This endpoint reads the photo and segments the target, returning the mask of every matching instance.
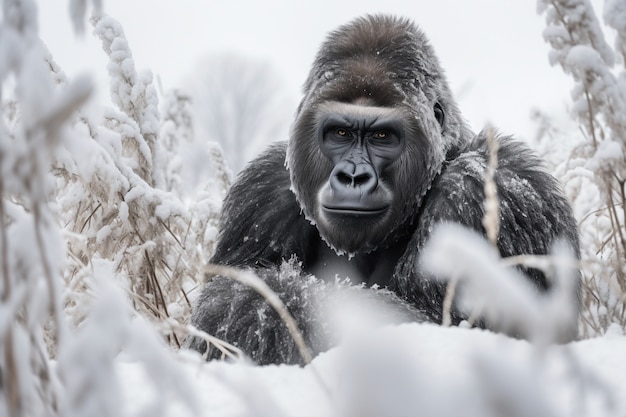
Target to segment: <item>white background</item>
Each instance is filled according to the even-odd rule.
[[[403,0],[365,0],[359,1],[319,0],[306,2],[287,0],[254,1],[160,0],[104,0],[104,11],[122,23],[138,69],[149,69],[154,73],[163,89],[182,87],[194,72],[200,59],[210,53],[233,52],[268,61],[278,70],[284,80],[287,91],[293,95],[294,107],[300,96],[300,89],[319,45],[329,31],[357,16],[367,13],[387,12],[411,18],[424,30],[434,45],[465,116],[475,130],[479,130],[489,121],[504,133],[513,134],[531,140],[537,129],[530,119],[531,108],[538,108],[558,119],[566,119],[571,81],[559,68],[551,67],[548,61],[548,46],[541,37],[544,26],[543,16],[537,15],[535,1],[469,0]],[[70,76],[86,72],[91,73],[98,83],[100,94],[107,93],[106,57],[88,26],[83,38],[76,39],[73,35],[66,2],[46,1],[40,3],[41,35],[58,63]],[[597,13],[601,13],[601,7],[596,6]]]

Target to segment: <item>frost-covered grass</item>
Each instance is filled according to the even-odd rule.
[[[606,0],[603,16],[607,27],[602,26],[588,0],[538,0],[538,10],[545,15],[547,25],[543,35],[552,48],[549,58],[551,64],[560,66],[574,81],[571,112],[582,133],[582,138],[573,132],[567,132],[568,138],[557,138],[566,144],[564,153],[568,158],[558,162],[557,172],[574,207],[575,214],[580,223],[584,307],[580,329],[583,337],[603,334],[613,323],[626,330],[626,55],[626,5],[620,0]],[[610,46],[605,37],[605,31],[615,36],[614,45]]]
[[[502,260],[475,236],[455,229],[441,231],[430,247],[429,268],[454,280],[450,256],[475,272],[470,275],[468,309],[480,307],[506,327],[513,327],[531,340],[532,344],[483,331],[415,324],[379,329],[356,325],[339,347],[317,358],[306,368],[289,366],[255,367],[245,362],[204,364],[199,355],[178,349],[186,333],[197,334],[235,355],[238,350],[186,325],[193,299],[203,275],[217,235],[217,217],[231,178],[218,145],[203,142],[195,133],[190,97],[180,90],[158,96],[151,73],[138,71],[121,25],[101,11],[100,1],[72,0],[70,11],[76,31],[88,27],[86,13],[92,12],[91,26],[109,60],[111,103],[91,103],[92,85],[88,78],[67,79],[39,39],[35,0],[2,0],[0,42],[0,415],[34,416],[247,415],[333,415],[620,416],[626,415],[626,370],[622,356],[626,346],[626,247],[625,232],[626,130],[626,9],[619,0],[606,0],[604,21],[616,33],[614,47],[606,43],[603,29],[587,0],[538,1],[548,23],[544,36],[552,46],[551,60],[574,78],[572,113],[584,132],[582,136],[545,124],[555,140],[540,140],[540,146],[571,198],[581,229],[584,317],[579,325],[582,337],[603,336],[555,347],[560,326],[572,317],[572,303],[558,289],[540,300],[524,286],[509,285],[507,264],[524,262],[555,271],[554,277],[565,277],[571,265],[561,258]],[[485,224],[492,235],[498,230],[491,219]]]
[[[111,105],[85,104],[93,88],[88,79],[68,80],[37,36],[37,17],[35,1],[3,1],[0,35],[0,78],[2,82],[2,117],[0,121],[0,265],[2,272],[0,319],[0,409],[10,415],[119,415],[119,386],[114,377],[113,362],[121,350],[144,363],[156,388],[173,390],[183,397],[190,396],[189,381],[177,380],[177,362],[157,335],[164,335],[171,347],[179,347],[188,330],[184,323],[192,308],[189,293],[198,286],[216,235],[217,216],[230,179],[218,146],[198,142],[194,135],[188,98],[178,91],[159,101],[150,72],[137,72],[120,24],[94,8],[93,29],[110,59],[108,66],[111,83]],[[73,1],[72,11],[84,17],[85,2]]]

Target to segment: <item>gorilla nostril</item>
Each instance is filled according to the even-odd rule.
[[[336,177],[340,184],[341,184],[345,186],[350,186],[354,185],[353,177],[350,175],[344,172],[340,172],[338,173],[337,173]]]
[[[371,174],[364,173],[359,175],[354,176],[353,180],[354,182],[354,186],[361,186],[367,184],[372,178]]]

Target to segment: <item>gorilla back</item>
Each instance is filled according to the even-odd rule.
[[[319,51],[304,88],[304,97],[298,108],[288,143],[278,143],[247,166],[231,189],[224,203],[219,241],[211,262],[252,269],[276,291],[297,321],[310,347],[317,353],[334,344],[321,305],[336,295],[335,276],[346,277],[364,286],[342,289],[394,309],[394,320],[441,321],[446,286],[417,267],[420,253],[436,223],[454,222],[483,233],[484,174],[489,153],[484,134],[474,135],[462,118],[432,47],[419,29],[408,20],[380,15],[359,18],[331,33]],[[508,137],[500,137],[495,179],[501,208],[498,247],[503,257],[524,254],[546,254],[555,238],[564,238],[578,254],[578,236],[571,210],[555,179],[545,171],[540,161],[526,146]],[[203,288],[192,317],[193,325],[238,346],[260,364],[301,361],[283,323],[256,292],[223,277],[211,277]],[[529,269],[523,273],[543,292],[551,286],[541,271]],[[187,345],[204,353],[207,345],[198,338],[190,338]],[[563,341],[576,337],[575,323],[563,332]],[[454,307],[451,316],[456,324],[465,317]]]

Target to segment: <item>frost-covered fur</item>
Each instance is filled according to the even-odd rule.
[[[341,340],[346,317],[340,317],[332,312],[339,312],[343,315],[350,315],[350,325],[372,328],[371,323],[358,323],[353,320],[354,315],[366,311],[377,311],[376,324],[385,324],[427,320],[425,316],[411,305],[403,302],[395,293],[387,290],[373,290],[360,285],[352,285],[347,280],[331,282],[326,282],[302,271],[302,267],[294,258],[280,265],[256,270],[259,275],[278,295],[298,323],[309,348],[315,354],[325,351]],[[200,298],[194,317],[194,324],[212,335],[242,348],[244,352],[260,364],[283,363],[302,363],[302,359],[285,325],[264,298],[252,289],[225,277],[218,276],[209,279]],[[190,338],[187,346],[202,353],[206,353],[206,342],[198,338]],[[208,350],[209,358],[218,358],[222,353],[213,348]],[[329,316],[333,317],[329,323]]]
[[[437,223],[458,223],[483,234],[484,175],[489,153],[485,134],[474,136],[463,122],[432,49],[422,33],[410,21],[384,16],[371,16],[358,19],[332,33],[322,47],[305,87],[305,97],[298,111],[289,143],[277,143],[248,166],[231,189],[224,203],[220,238],[212,262],[227,265],[253,269],[281,298],[296,319],[313,354],[323,351],[336,342],[329,325],[337,318],[326,311],[326,300],[333,299],[336,289],[333,283],[337,275],[375,288],[352,288],[353,294],[372,300],[377,305],[391,305],[401,314],[392,314],[391,322],[410,320],[441,322],[446,285],[419,269],[419,255]],[[329,249],[317,228],[311,205],[323,176],[327,178],[331,168],[317,148],[316,106],[327,100],[357,103],[365,99],[369,105],[400,108],[409,113],[406,152],[393,166],[388,179],[404,208],[384,238],[371,247],[350,257],[338,255]],[[538,158],[525,145],[502,136],[499,140],[498,165],[495,177],[500,205],[500,231],[497,244],[502,256],[525,254],[547,254],[553,240],[563,237],[578,254],[577,228],[569,206],[553,177],[546,172]],[[300,359],[294,344],[279,318],[256,293],[227,278],[215,277],[205,285],[192,318],[193,324],[205,331],[235,344],[259,363],[299,363]],[[524,270],[539,291],[549,289],[550,284],[540,270]],[[433,114],[433,103],[441,103],[446,112],[441,124]],[[206,345],[198,339],[190,339],[188,345],[202,352]],[[563,340],[575,338],[575,322],[565,330]],[[458,323],[465,317],[454,307],[451,313],[452,323]],[[294,258],[299,261],[286,273],[283,264]]]

